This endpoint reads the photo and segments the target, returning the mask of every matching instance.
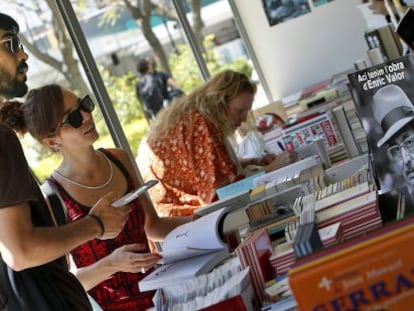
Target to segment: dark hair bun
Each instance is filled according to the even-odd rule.
[[[4,101],[0,107],[0,120],[4,122],[17,132],[24,135],[27,131],[24,120],[23,115],[22,107],[22,103],[17,101]]]

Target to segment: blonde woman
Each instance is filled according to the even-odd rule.
[[[288,164],[297,160],[297,154],[293,152],[286,152],[278,156],[268,155],[262,158],[255,158],[238,160],[227,142],[227,138],[231,138],[236,129],[246,120],[247,115],[251,108],[256,91],[256,85],[243,74],[228,70],[220,73],[188,95],[178,99],[170,106],[160,112],[150,129],[146,140],[141,144],[137,159],[138,165],[145,179],[157,178],[161,182],[150,191],[151,197],[160,216],[187,216],[192,215],[195,209],[216,199],[215,189],[233,182],[243,177],[243,168],[249,165],[263,166],[264,171],[270,171]]]

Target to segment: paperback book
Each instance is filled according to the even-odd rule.
[[[191,222],[181,225],[170,232],[166,237],[163,243],[162,259],[158,262],[163,265],[158,268],[139,282],[139,287],[141,291],[146,291],[161,288],[192,277],[207,273],[218,264],[229,256],[228,245],[224,242],[223,233],[223,224],[227,209],[223,208]]]
[[[378,187],[381,194],[408,185],[410,194],[414,185],[414,163],[412,159],[414,155],[414,128],[413,124],[414,116],[414,89],[412,85],[414,77],[414,60],[411,55],[407,55],[356,72],[349,75],[350,86],[354,101],[363,125],[378,181]]]
[[[413,271],[411,246],[414,235],[414,219],[411,217],[389,225],[360,237],[337,245],[305,258],[296,262],[293,268],[289,270],[289,284],[300,310],[386,310],[391,311],[412,310],[414,298],[412,270]]]

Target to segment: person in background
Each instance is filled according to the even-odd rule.
[[[23,119],[31,135],[45,146],[61,153],[63,160],[47,181],[53,184],[66,206],[69,221],[75,222],[89,214],[92,207],[100,197],[109,191],[113,191],[118,197],[136,189],[140,185],[127,152],[119,148],[94,150],[93,145],[99,137],[91,114],[95,105],[89,95],[80,98],[72,92],[53,83],[30,91],[23,105],[14,104],[14,119]],[[148,245],[147,236],[153,240],[162,240],[167,233],[178,225],[191,220],[187,218],[159,218],[147,196],[143,195],[131,203],[129,217],[124,228],[116,238],[109,241],[93,240],[75,247],[71,251],[72,258],[78,269],[74,272],[86,290],[105,311],[123,310],[128,311],[145,310],[152,306],[152,292],[139,292],[138,282],[145,277],[159,259],[160,255],[150,253]]]
[[[136,86],[136,94],[143,107],[144,113],[148,121],[153,120],[161,109],[169,104],[169,102],[183,94],[177,82],[169,75],[167,73],[156,70],[156,63],[154,59],[150,58],[145,58],[140,60],[137,66],[137,69],[141,77]]]
[[[0,104],[0,253],[0,310],[34,310],[51,311],[92,310],[86,294],[76,277],[68,271],[65,254],[77,246],[90,240],[115,238],[122,229],[128,218],[129,206],[116,209],[110,206],[111,202],[116,199],[116,195],[108,189],[86,214],[73,223],[56,227],[51,213],[36,181],[32,175],[17,136],[13,130],[24,131],[22,120],[14,118],[9,114],[9,106],[3,102],[11,98],[24,96],[28,89],[26,83],[28,66],[26,62],[29,57],[24,51],[18,36],[19,27],[16,21],[8,15],[0,13],[0,96],[3,100]]]
[[[390,15],[385,2],[384,0],[364,0],[363,3],[369,3],[368,7],[369,7],[373,14],[383,15],[388,23],[392,23],[392,18]],[[388,0],[389,7],[390,9],[393,13],[397,21],[402,17],[399,13],[397,8],[394,4],[392,0]],[[401,5],[401,9],[404,10],[409,6],[410,6],[414,5],[414,1],[410,0],[399,0]]]
[[[285,123],[283,119],[277,114],[276,113],[268,112],[269,113],[265,113],[262,117],[258,118],[257,125],[259,131],[262,135],[272,130],[276,127],[282,127]]]
[[[163,216],[192,215],[194,210],[217,199],[215,189],[231,183],[237,180],[244,175],[243,169],[250,165],[261,165],[264,171],[270,171],[291,163],[297,160],[297,152],[286,152],[276,157],[273,153],[260,158],[251,158],[239,160],[227,140],[231,138],[237,128],[246,120],[247,114],[251,109],[257,87],[245,75],[231,70],[227,70],[220,73],[187,95],[176,100],[174,104],[161,111],[156,120],[152,123],[147,137],[140,145],[137,158],[138,165],[143,176],[144,180],[156,178],[160,180],[159,184],[149,190],[158,213]]]

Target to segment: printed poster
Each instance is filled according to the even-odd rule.
[[[334,1],[336,0],[311,0],[313,7],[318,7]]]
[[[282,138],[283,143],[287,150],[295,150],[299,148],[307,145],[318,139],[322,139],[327,149],[328,150],[337,145],[338,139],[336,134],[331,120],[328,115],[325,113],[319,116],[298,124],[290,128],[284,129],[284,134]]]
[[[367,138],[369,148],[377,176],[380,192],[387,192],[394,189],[407,187],[409,194],[414,186],[414,129],[413,125],[414,117],[414,60],[411,56],[407,56],[388,61],[348,75],[352,94]]]
[[[309,4],[307,0],[262,0],[263,7],[270,26],[273,26],[286,21],[300,16],[309,13],[311,10]]]

